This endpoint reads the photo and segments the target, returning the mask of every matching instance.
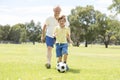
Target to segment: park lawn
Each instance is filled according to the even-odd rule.
[[[52,68],[50,69],[46,69],[44,65],[46,62],[46,48],[45,44],[38,44],[34,45],[30,44],[0,44],[0,80],[120,80],[120,46],[109,46],[109,48],[105,48],[104,46],[96,45],[91,45],[86,48],[83,46],[78,47],[74,47],[70,46],[69,49],[68,64],[70,68],[70,69],[68,72],[64,73],[59,73],[56,69],[56,65],[55,48],[53,51],[52,64]]]

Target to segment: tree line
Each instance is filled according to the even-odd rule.
[[[16,24],[12,26],[8,25],[3,25],[5,26],[0,25],[0,42],[3,43],[14,43],[19,44],[25,42],[33,42],[31,43],[35,44],[35,42],[40,42],[41,32],[42,31],[40,22],[39,21],[36,25],[35,23],[32,19],[30,22],[24,24],[20,23]]]
[[[88,5],[85,7],[77,6],[76,8],[71,10],[71,14],[68,16],[68,20],[70,24],[72,38],[75,43],[76,47],[77,45],[78,47],[80,42],[85,42],[85,47],[89,46],[88,45],[88,44],[95,43],[100,43],[100,44],[104,43],[106,48],[107,48],[109,44],[114,44],[119,45],[120,43],[120,21],[115,18],[117,17],[113,16],[108,16],[105,14],[104,14],[97,10],[96,11],[92,5]]]
[[[93,9],[95,8],[91,5],[88,5],[85,7],[78,6],[74,9],[71,10],[71,13],[72,14],[68,15],[68,20],[70,24],[71,32],[72,32],[71,36],[76,46],[79,46],[80,41],[81,42],[85,42],[85,47],[87,47],[89,43],[100,43],[100,44],[104,43],[105,47],[108,48],[108,45],[111,44],[120,45],[120,22],[117,18],[116,16],[119,15],[120,11],[120,0],[112,0],[112,4],[108,7],[108,11],[109,10],[114,13],[116,14],[112,16],[112,15],[108,16],[105,14],[100,12],[100,11]]]

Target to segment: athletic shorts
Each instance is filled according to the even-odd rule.
[[[54,38],[47,36],[46,37],[46,45],[52,47],[53,47],[55,42],[55,38]]]
[[[67,54],[68,54],[68,44],[66,43],[56,43],[56,57],[62,57],[62,55]]]

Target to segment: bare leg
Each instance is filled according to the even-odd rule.
[[[51,64],[52,51],[52,47],[48,46],[47,49],[47,63],[50,64]]]
[[[65,65],[67,62],[67,56],[69,55],[65,54],[64,56],[64,60],[63,58]],[[70,70],[69,69],[68,65],[65,66],[67,67],[66,71]]]
[[[64,60],[65,64],[67,62],[67,58],[68,54],[64,54],[63,62]]]
[[[62,57],[58,57],[58,62],[62,62]]]

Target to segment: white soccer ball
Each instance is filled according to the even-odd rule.
[[[61,62],[57,63],[57,66],[56,67],[58,71],[59,72],[63,73],[66,72],[67,68],[67,65],[65,63]]]

